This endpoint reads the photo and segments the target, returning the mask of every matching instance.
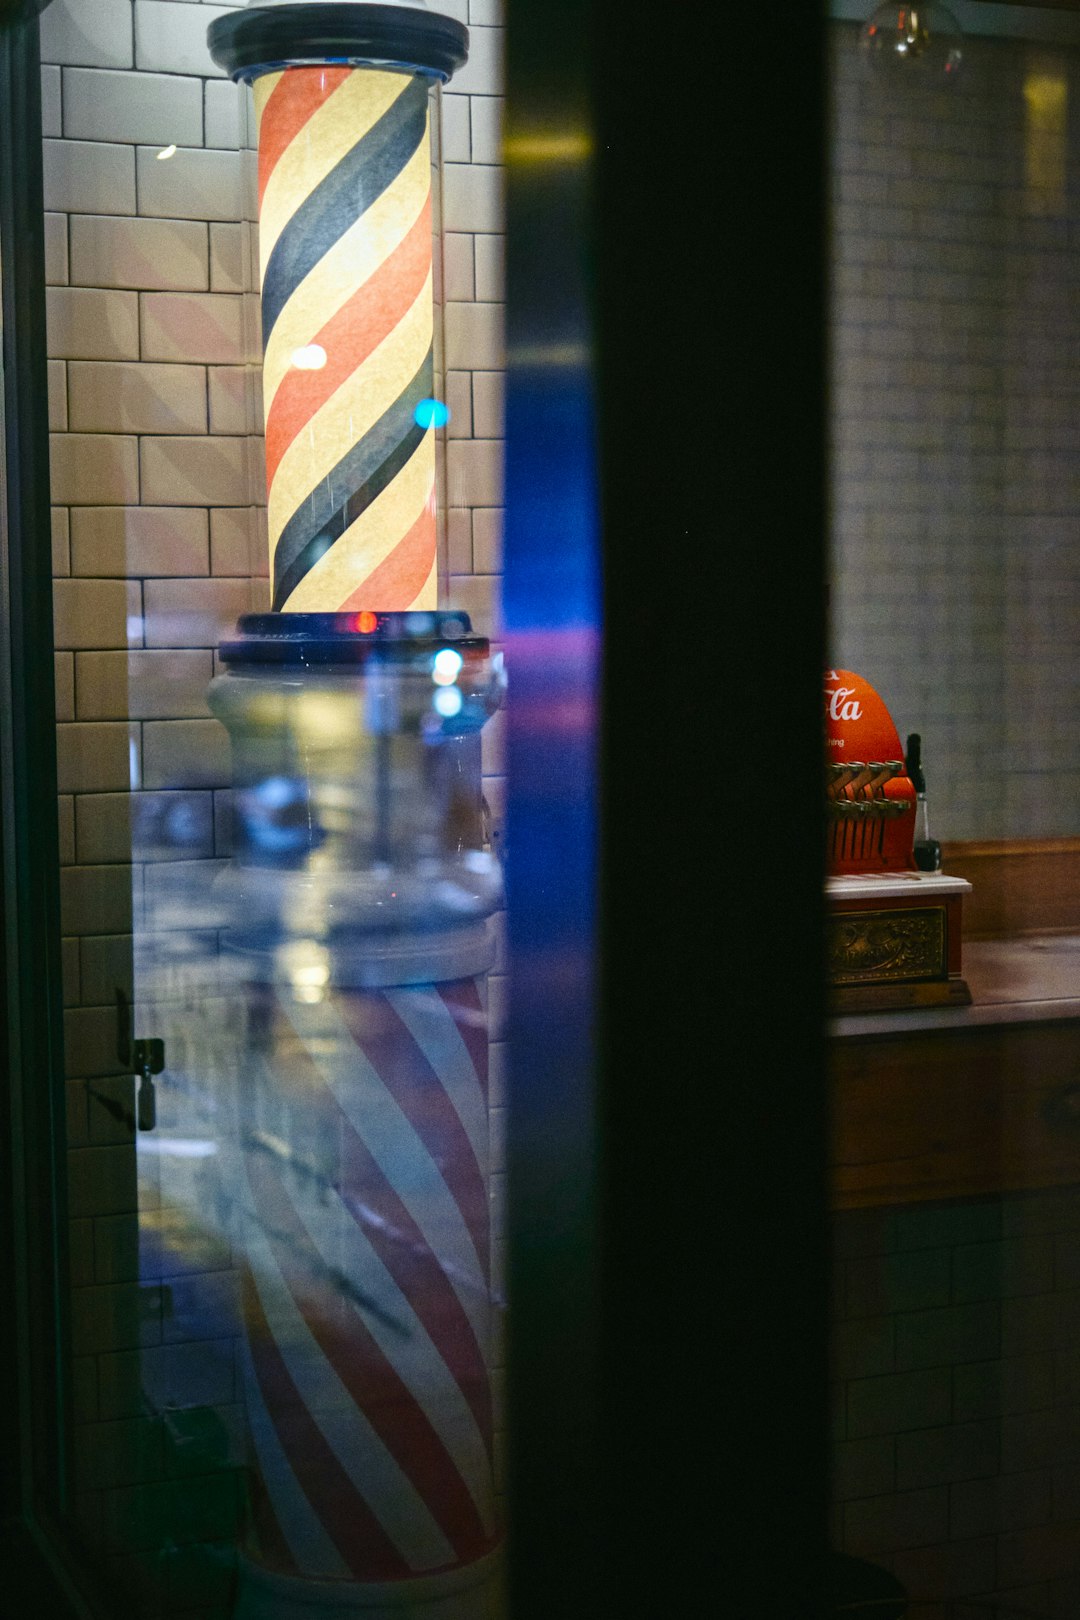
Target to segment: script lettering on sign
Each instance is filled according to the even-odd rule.
[[[825,696],[825,708],[826,718],[833,722],[844,721],[857,721],[861,716],[861,705],[852,695],[855,689],[851,687],[837,686],[830,690],[827,685]],[[837,675],[834,670],[827,675],[827,680],[837,680]]]

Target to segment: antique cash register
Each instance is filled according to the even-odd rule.
[[[917,826],[917,816],[925,811],[918,737],[911,737],[906,755],[885,702],[863,678],[847,670],[828,670],[825,685],[827,882],[827,972],[834,1008],[841,1012],[968,1004],[972,998],[961,973],[962,900],[971,887],[968,881],[943,874],[927,828]]]

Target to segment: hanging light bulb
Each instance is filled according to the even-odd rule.
[[[909,80],[933,87],[954,83],[958,77],[962,59],[960,26],[947,7],[936,2],[904,4],[894,0],[885,0],[862,27],[859,42],[860,52],[871,70],[881,77]]]

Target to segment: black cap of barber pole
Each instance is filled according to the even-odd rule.
[[[319,62],[361,63],[405,69],[445,81],[468,60],[469,31],[463,23],[417,4],[382,4],[359,0],[286,0],[282,3],[258,4],[214,18],[207,30],[207,41],[214,62],[236,80],[289,64]]]

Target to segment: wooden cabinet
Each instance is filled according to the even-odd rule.
[[[1080,1183],[1080,938],[1050,936],[1010,941],[975,942],[966,949],[965,965],[975,1001],[971,1008],[926,1015],[903,1013],[837,1020],[831,1045],[833,1200],[842,1209],[967,1197]]]

